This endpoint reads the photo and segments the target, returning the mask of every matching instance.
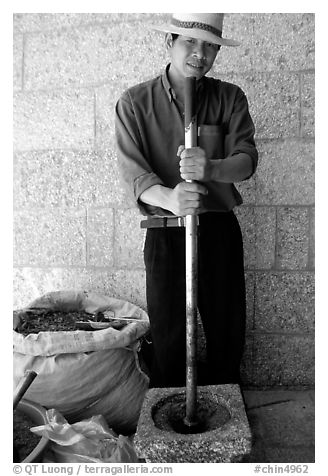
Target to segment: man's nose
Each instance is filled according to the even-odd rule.
[[[203,43],[199,42],[200,43],[195,44],[194,51],[193,50],[193,55],[199,59],[202,59],[206,57],[205,50],[205,46]]]

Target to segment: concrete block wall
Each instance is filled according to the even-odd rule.
[[[144,233],[139,227],[140,216],[121,188],[119,181],[114,136],[114,105],[126,88],[160,73],[167,62],[162,35],[151,30],[150,25],[165,20],[166,14],[16,13],[13,18],[14,34],[14,309],[26,306],[33,299],[49,291],[68,289],[81,289],[98,292],[128,300],[146,309],[144,270],[142,253]],[[239,39],[243,45],[237,48],[222,48],[211,75],[240,85],[247,95],[257,131],[256,138],[260,156],[258,170],[254,177],[238,186],[244,198],[244,204],[236,210],[244,234],[247,289],[247,336],[243,368],[244,383],[249,386],[314,385],[314,21],[314,14],[299,13],[279,14],[226,14],[223,35]]]

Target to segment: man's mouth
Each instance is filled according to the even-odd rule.
[[[204,66],[203,64],[195,63],[187,62],[187,66],[192,68],[198,71],[201,71],[202,70]]]

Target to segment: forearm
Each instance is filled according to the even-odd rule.
[[[170,211],[170,197],[173,190],[169,188],[158,184],[159,185],[154,185],[148,188],[140,195],[139,200],[145,204],[153,206],[162,208]]]
[[[148,188],[140,195],[139,199],[147,205],[152,206],[166,210],[177,216],[186,216],[186,215],[202,213],[204,210],[202,203],[202,197],[208,193],[207,188],[203,185],[197,182],[189,183],[182,181],[177,184],[173,189],[160,185],[154,185]]]
[[[245,153],[241,153],[224,159],[216,160],[210,160],[211,168],[211,180],[217,182],[233,183],[242,181],[251,175],[252,173],[253,166],[251,157]]]

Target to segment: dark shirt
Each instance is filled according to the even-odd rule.
[[[144,204],[138,199],[146,189],[157,184],[172,188],[182,181],[177,154],[178,146],[184,144],[184,124],[183,113],[176,100],[174,91],[168,79],[168,65],[163,75],[135,86],[125,91],[117,103],[115,121],[119,167],[127,192],[132,192],[135,200],[142,214],[147,215],[172,215],[169,211]],[[257,166],[258,156],[254,140],[254,125],[249,113],[246,96],[238,86],[205,76],[197,84],[196,92],[198,135],[198,146],[204,149],[208,159],[222,159],[241,153],[247,153],[252,159],[252,176]],[[209,211],[230,211],[233,207],[242,203],[242,198],[233,183],[205,182],[209,193],[204,199],[204,208]]]

